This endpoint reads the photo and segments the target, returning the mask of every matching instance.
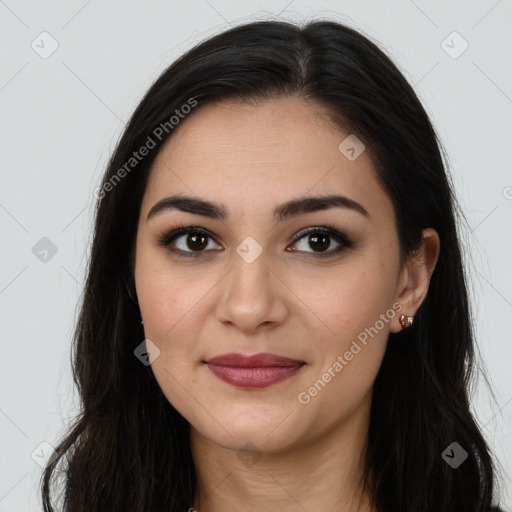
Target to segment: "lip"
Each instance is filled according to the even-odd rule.
[[[246,355],[238,353],[229,353],[211,358],[206,361],[207,363],[220,366],[249,368],[262,367],[287,367],[296,366],[304,363],[305,362],[270,353],[260,353],[252,355]]]
[[[261,353],[249,356],[235,353],[229,353],[212,358],[205,362],[214,375],[220,379],[235,386],[245,388],[263,388],[277,383],[287,379],[294,375],[307,363],[274,354],[266,353]]]

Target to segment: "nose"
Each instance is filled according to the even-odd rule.
[[[248,262],[238,255],[234,253],[232,268],[219,285],[221,286],[221,293],[216,308],[216,317],[218,321],[235,326],[241,331],[247,334],[254,333],[274,327],[284,321],[288,312],[286,297],[288,288],[283,283],[283,279],[275,270],[270,268],[268,260],[263,252],[253,262]]]

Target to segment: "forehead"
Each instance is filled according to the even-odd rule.
[[[223,101],[198,107],[175,128],[172,135],[162,147],[153,164],[143,203],[143,209],[148,210],[154,202],[168,195],[181,192],[224,203],[235,214],[246,215],[246,210],[272,209],[274,205],[301,196],[340,193],[360,202],[371,213],[393,215],[391,201],[378,182],[371,158],[365,150],[354,160],[350,160],[338,147],[350,134],[335,126],[327,117],[321,106],[296,97],[289,97],[254,104],[231,101]]]

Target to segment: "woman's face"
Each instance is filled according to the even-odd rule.
[[[137,233],[135,277],[137,293],[154,375],[170,403],[206,438],[227,448],[239,449],[250,443],[262,451],[277,452],[312,441],[330,432],[366,421],[371,401],[371,390],[385,350],[388,334],[399,330],[400,294],[403,284],[393,206],[389,197],[379,185],[368,153],[351,138],[341,144],[349,136],[325,121],[317,107],[292,97],[255,106],[236,102],[221,102],[200,107],[183,120],[157,155],[143,199]],[[252,362],[257,368],[241,368],[237,361],[208,364],[215,357],[232,353],[244,355],[273,354],[294,360],[278,368],[274,359]],[[166,198],[177,195],[191,199],[181,207],[168,204],[148,215],[155,205]],[[166,236],[181,225],[194,227],[193,233]],[[336,195],[346,198],[328,202],[317,199]],[[340,233],[325,234],[325,225]],[[167,236],[167,247],[160,242]]]

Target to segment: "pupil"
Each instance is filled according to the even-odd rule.
[[[205,247],[202,247],[207,245],[203,243],[206,239],[206,237],[202,235],[189,235],[188,241],[193,240],[193,242],[189,244],[189,248],[194,249],[200,249],[204,248]],[[202,242],[200,241],[202,238]]]
[[[314,241],[314,245],[311,247],[315,250],[319,248],[322,249],[327,249],[329,245],[329,243],[325,241],[328,239],[328,235],[322,235],[320,236],[311,236],[311,240]],[[317,242],[322,239],[324,243],[318,244]]]

